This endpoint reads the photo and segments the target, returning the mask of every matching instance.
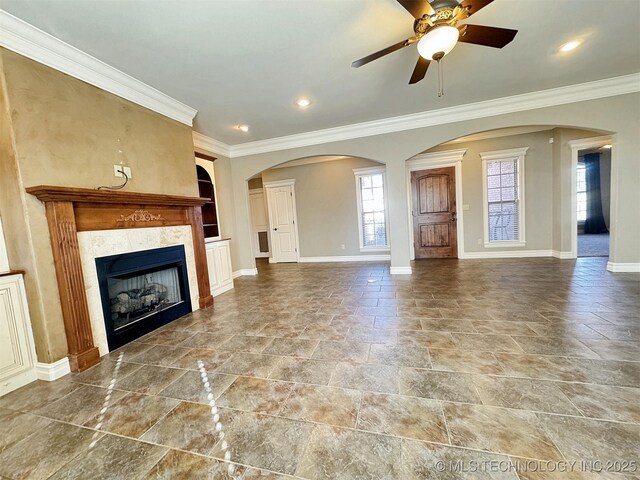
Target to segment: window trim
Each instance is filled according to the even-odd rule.
[[[500,150],[480,153],[482,164],[483,198],[483,217],[484,247],[488,248],[521,247],[526,246],[525,227],[525,156],[529,147]],[[512,159],[517,160],[518,164],[518,174],[517,178],[518,184],[518,240],[512,241],[506,241],[502,240],[494,241],[489,240],[488,192],[487,165],[489,161],[510,160]]]
[[[388,194],[387,190],[386,167],[382,166],[380,167],[370,167],[353,169],[355,178],[356,194],[356,199],[358,222],[359,248],[360,252],[390,252],[389,229]],[[386,246],[364,246],[363,231],[363,226],[362,197],[360,183],[361,176],[375,175],[373,174],[383,174],[383,180],[384,209],[385,217]]]

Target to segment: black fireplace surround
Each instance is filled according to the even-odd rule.
[[[184,246],[174,246],[95,258],[108,344],[111,351],[144,335],[192,311]]]

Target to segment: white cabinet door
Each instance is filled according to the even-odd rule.
[[[221,286],[233,281],[232,274],[232,269],[230,261],[230,250],[228,242],[220,242],[214,247],[216,268]]]
[[[215,251],[214,247],[207,245],[206,252],[207,263],[209,275],[210,288],[212,292],[217,289],[218,289],[220,285],[219,276],[216,270],[216,266]]]
[[[35,352],[23,281],[21,275],[0,276],[0,396],[36,380],[35,358]]]
[[[226,240],[206,244],[207,260],[211,292],[214,297],[230,289],[234,288],[233,281],[233,277],[230,252],[230,246],[228,240]]]

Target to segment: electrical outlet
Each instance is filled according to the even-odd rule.
[[[463,204],[463,210],[466,211],[470,209],[470,205],[466,204]]]
[[[114,165],[114,175],[117,177],[124,177],[124,175],[120,172],[124,171],[128,178],[132,178],[131,168],[127,166],[121,165]]]
[[[344,250],[345,250],[346,247],[345,244],[341,244],[341,249]]]
[[[477,239],[477,244],[480,245],[484,244],[483,243],[483,240],[480,238]]]

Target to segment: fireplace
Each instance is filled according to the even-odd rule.
[[[192,311],[188,280],[185,252],[183,245],[173,246],[96,258],[96,268],[109,350],[113,350]]]

